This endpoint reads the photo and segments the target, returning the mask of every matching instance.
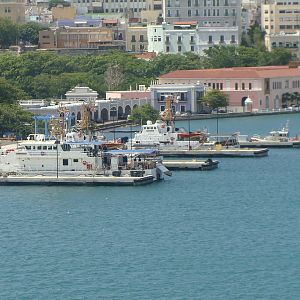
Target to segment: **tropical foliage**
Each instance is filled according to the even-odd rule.
[[[25,24],[18,25],[14,23],[8,18],[0,18],[0,48],[6,49],[13,45],[18,45],[22,42],[24,44],[28,44],[37,45],[39,37],[39,31],[48,28],[44,25],[42,25],[35,22],[29,22]]]
[[[159,120],[159,111],[153,108],[150,104],[147,104],[141,107],[138,107],[134,109],[130,118],[134,123],[139,124],[146,124],[147,121],[150,120],[153,122],[155,122],[158,118]]]
[[[213,89],[213,90],[208,91],[204,97],[203,102],[212,109],[214,109],[222,107],[227,107],[229,98],[227,94],[219,90],[217,90]]]
[[[0,104],[0,136],[12,134],[16,135],[18,137],[26,137],[29,133],[33,131],[33,125],[32,127],[33,122],[31,113],[23,110],[19,105],[15,104]]]

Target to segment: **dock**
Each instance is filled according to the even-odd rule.
[[[293,141],[282,142],[274,141],[239,141],[239,143],[240,147],[245,148],[243,147],[260,148],[300,148],[300,142],[299,140],[295,141],[297,140]]]
[[[201,150],[197,149],[193,150],[184,149],[186,150],[159,150],[159,153],[164,157],[220,157],[260,157],[267,156],[269,150],[266,148],[258,149],[242,148],[223,148],[221,149],[214,149],[208,150],[210,149]]]
[[[154,176],[135,177],[125,176],[120,177],[110,176],[63,176],[59,177],[53,176],[46,176],[38,175],[34,176],[16,175],[2,175],[0,178],[0,185],[37,185],[56,186],[60,185],[69,186],[97,186],[101,185],[114,186],[132,186],[149,184],[154,182]]]
[[[218,168],[219,161],[209,159],[205,161],[193,160],[163,160],[163,164],[170,170],[192,170],[205,171],[212,170]]]

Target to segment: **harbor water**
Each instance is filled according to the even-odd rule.
[[[281,299],[300,299],[300,186],[299,182],[300,168],[300,149],[270,149],[269,156],[260,158],[220,158],[219,169],[207,172],[185,171],[173,172],[173,177],[162,182],[140,187],[1,187],[0,200],[0,299]],[[291,135],[300,134],[300,114],[224,119],[218,119],[218,131],[227,133],[239,131],[243,134],[266,133],[280,128],[289,118]],[[216,132],[216,120],[190,121],[192,131],[206,126],[212,134]],[[189,121],[183,121],[178,124],[187,128]]]

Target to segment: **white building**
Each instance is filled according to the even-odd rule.
[[[148,52],[163,53],[176,53],[193,52],[202,55],[204,49],[207,49],[215,45],[239,45],[239,27],[199,27],[196,21],[192,22],[176,22],[172,25],[168,24],[156,25],[148,25]]]

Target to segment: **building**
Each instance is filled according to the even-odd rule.
[[[2,18],[6,18],[10,19],[13,23],[21,24],[25,23],[25,1],[23,0],[0,0],[0,17]]]
[[[180,70],[163,75],[159,79],[159,84],[167,85],[176,84],[194,84],[201,83],[208,89],[216,89],[221,90],[229,95],[229,107],[232,111],[239,112],[244,111],[245,105],[245,101],[249,96],[253,102],[252,108],[255,110],[269,110],[278,109],[287,105],[283,96],[285,93],[300,93],[300,70],[297,66],[293,67],[285,66],[267,66],[265,67],[249,67],[231,68],[217,69],[195,70]]]
[[[241,0],[164,0],[164,9],[163,14],[164,20],[168,23],[172,23],[180,21],[196,21],[199,25],[201,27],[211,26],[214,27],[218,26],[223,27],[236,27],[240,28],[241,14]]]
[[[203,50],[207,49],[215,45],[238,45],[239,41],[239,27],[199,27],[196,21],[190,21],[188,22],[175,22],[172,24],[148,25],[148,51],[158,53],[177,53],[192,52],[203,55]]]
[[[62,28],[57,28],[45,30],[39,32],[39,45],[41,49],[97,49],[101,50],[114,49],[123,49],[123,41],[116,40],[114,36],[114,30],[110,28],[102,27],[60,27]]]
[[[166,107],[166,100],[168,96],[172,96],[174,100],[172,104],[172,109],[174,114],[181,113],[191,112],[192,113],[199,113],[203,108],[203,104],[202,102],[204,94],[204,85],[199,82],[195,84],[183,84],[179,83],[167,84],[163,84],[155,83],[150,86],[151,96],[151,105],[156,109],[160,111],[164,111]]]
[[[147,27],[145,26],[132,26],[128,25],[126,32],[126,51],[135,52],[142,52],[147,51],[148,47],[147,31]]]
[[[277,47],[284,48],[291,48],[300,58],[299,51],[299,42],[297,36],[299,36],[300,24],[300,1],[297,0],[292,2],[284,2],[280,0],[270,0],[262,4],[261,22],[262,28],[266,33],[265,40],[266,47],[270,50]]]
[[[88,87],[78,85],[76,86],[65,94],[66,98],[65,100],[62,100],[70,103],[73,102],[83,101],[88,102],[95,102],[98,97],[98,92],[95,91]]]
[[[59,5],[57,6],[52,8],[52,13],[53,21],[64,20],[71,20],[75,18],[76,14],[76,8],[72,6],[67,6]]]
[[[127,119],[128,115],[130,115],[133,109],[151,102],[150,97],[150,91],[146,89],[143,85],[139,86],[139,90],[125,91],[111,91],[106,93],[106,99],[98,99],[98,93],[88,87],[77,85],[65,94],[66,99],[55,99],[55,103],[53,102],[50,106],[50,102],[42,99],[23,100],[18,102],[22,107],[36,115],[57,115],[59,108],[64,107],[68,110],[71,125],[75,125],[77,121],[82,120],[83,106],[84,103],[91,103],[91,119],[97,122],[114,121],[121,119]]]
[[[134,19],[138,21],[148,22],[153,20],[157,18],[162,12],[162,0],[134,0],[136,1],[128,0],[104,0],[103,3],[103,12],[107,14],[108,13],[116,13],[120,14],[120,16],[130,20],[130,19]]]
[[[70,2],[72,6],[76,8],[76,11],[78,15],[83,15],[89,13],[99,13],[103,12],[103,5],[104,1],[102,0],[70,0],[67,2]]]

